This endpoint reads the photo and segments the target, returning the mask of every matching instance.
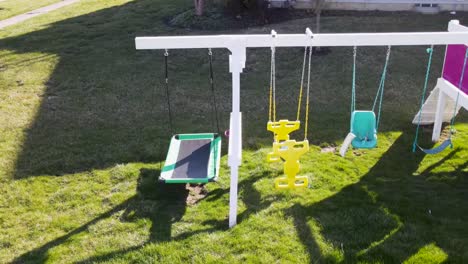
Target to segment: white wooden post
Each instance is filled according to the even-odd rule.
[[[433,128],[432,141],[434,142],[438,141],[440,136],[442,124],[443,121],[446,104],[446,95],[442,89],[439,89],[439,93],[438,98],[436,110],[434,124]]]
[[[236,47],[229,48],[232,53],[229,58],[230,62],[230,71],[232,74],[232,108],[230,124],[228,164],[231,170],[230,185],[229,208],[229,227],[231,228],[237,224],[237,214],[238,192],[238,172],[242,157],[241,158],[242,150],[242,130],[240,106],[240,74],[245,66],[246,54],[246,48],[239,45]]]

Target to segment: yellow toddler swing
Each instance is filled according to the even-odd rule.
[[[274,137],[273,148],[272,152],[268,153],[267,158],[267,162],[275,162],[284,161],[283,167],[285,176],[279,177],[275,179],[275,189],[290,189],[307,187],[309,184],[308,176],[297,176],[300,169],[300,165],[299,161],[301,156],[308,152],[309,148],[309,143],[307,138],[308,126],[309,99],[310,85],[310,75],[312,47],[305,47],[300,88],[298,99],[297,116],[295,121],[284,119],[276,120],[276,104],[275,51],[275,47],[271,47],[271,65],[269,103],[269,120],[267,124],[267,130],[273,132]],[[303,84],[305,72],[305,68],[307,57],[308,53],[308,64],[307,89],[305,113],[304,136],[304,140],[301,141],[291,140],[289,134],[294,131],[300,129],[300,115],[302,102],[303,88]]]

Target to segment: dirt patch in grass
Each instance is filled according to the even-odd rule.
[[[205,198],[208,193],[207,189],[206,189],[204,184],[200,185],[196,184],[187,184],[186,188],[189,192],[189,194],[186,201],[187,205],[193,205],[204,198]]]
[[[321,153],[331,153],[329,152],[334,153],[336,151],[336,147],[328,146],[330,147],[325,147],[321,149]]]

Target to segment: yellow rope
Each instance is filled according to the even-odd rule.
[[[271,71],[272,73],[272,92],[273,110],[273,122],[276,122],[276,68],[275,61],[276,51],[274,46],[272,49],[272,59],[271,57],[272,67]]]
[[[269,103],[269,121],[272,121],[272,92],[273,88],[272,90],[272,85],[270,85]]]
[[[305,126],[304,139],[307,140],[308,130],[308,125],[309,113],[308,115],[309,107],[309,94],[307,94],[306,109],[305,122]]]
[[[299,121],[300,117],[300,113],[302,98],[303,88],[302,84],[300,87],[300,91],[298,101],[297,116],[296,120]]]
[[[306,61],[307,47],[306,45],[304,52],[303,64],[301,77],[300,90],[298,100],[297,116],[296,120],[299,121],[300,119],[300,115],[302,102],[303,86],[304,77]]]
[[[276,100],[273,100],[273,121],[276,122]]]
[[[310,86],[310,82],[311,64],[312,48],[310,45],[309,49],[308,66],[308,71],[307,90],[306,102],[305,117],[305,124],[304,135],[304,139],[307,140],[308,130],[309,109],[309,104]]]
[[[272,47],[271,52],[271,56],[270,75],[270,79],[269,100],[269,121],[276,121],[276,114],[275,85],[275,67],[274,65],[275,61],[274,59],[275,55],[275,51],[274,47]],[[272,118],[273,115],[273,120]]]

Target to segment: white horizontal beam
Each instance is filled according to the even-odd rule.
[[[415,33],[356,33],[334,34],[314,34],[312,38],[304,34],[277,34],[274,38],[270,35],[221,35],[199,36],[176,36],[154,37],[138,37],[135,39],[136,45],[136,49],[175,49],[198,48],[228,48],[243,47],[247,48],[252,47],[301,47],[310,45],[315,46],[371,46],[430,45],[464,44],[468,43],[468,32],[417,32]]]

